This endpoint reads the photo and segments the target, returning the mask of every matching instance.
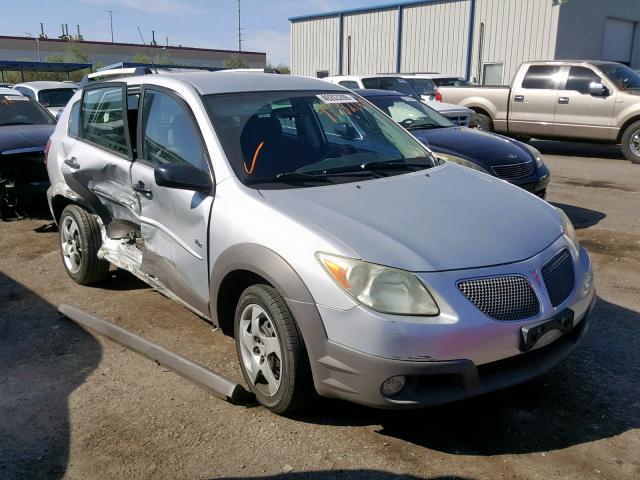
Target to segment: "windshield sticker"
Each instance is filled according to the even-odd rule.
[[[21,96],[15,95],[5,95],[2,97],[3,101],[11,102],[12,101],[27,101],[29,100],[28,97]]]
[[[330,104],[359,103],[353,96],[347,94],[343,94],[337,93],[339,94],[319,94],[315,96],[325,103]]]
[[[408,102],[417,102],[418,100],[412,97],[407,96],[403,96],[402,99]]]

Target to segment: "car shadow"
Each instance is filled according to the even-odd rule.
[[[571,142],[566,141],[540,140],[535,139],[528,142],[533,146],[539,150],[544,155],[576,156],[581,157],[595,158],[616,160],[629,161],[624,158],[620,145],[616,145],[593,143]]]
[[[577,206],[554,202],[549,202],[554,206],[564,211],[570,219],[576,229],[583,229],[591,227],[597,224],[607,216],[601,212]]]
[[[295,417],[298,421],[334,425],[380,425],[378,434],[399,439],[427,448],[452,454],[471,455],[486,455],[519,454],[563,449],[575,445],[608,438],[640,427],[640,405],[637,394],[637,387],[640,383],[640,353],[636,340],[640,334],[640,313],[608,302],[600,298],[590,318],[589,330],[583,342],[567,359],[546,375],[512,388],[449,405],[413,411],[378,411],[343,402],[325,401],[316,407]]]
[[[112,269],[106,279],[96,285],[96,287],[104,290],[121,291],[151,289],[149,285],[145,283],[137,277],[126,270],[116,269]]]
[[[362,469],[352,470],[342,469],[344,470],[297,472],[285,473],[267,476],[227,477],[217,477],[221,480],[261,480],[332,480],[337,479],[360,480],[472,480],[467,477],[454,476],[420,477],[408,474],[398,474],[377,470]]]
[[[6,479],[21,478],[60,478],[64,476],[68,463],[70,439],[69,410],[69,396],[97,366],[102,356],[101,346],[93,336],[58,314],[55,307],[25,287],[4,274],[0,272],[0,389],[1,393],[0,410],[0,478]]]

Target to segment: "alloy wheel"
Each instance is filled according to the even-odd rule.
[[[640,130],[637,130],[632,136],[630,142],[630,149],[633,154],[639,157],[640,157]]]
[[[71,216],[64,217],[61,227],[61,244],[63,257],[65,265],[70,272],[75,274],[80,270],[82,259],[82,249],[79,229],[77,224]]]

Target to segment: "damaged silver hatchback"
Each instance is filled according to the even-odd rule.
[[[494,177],[436,159],[429,150],[370,103],[339,86],[309,78],[248,73],[168,72],[95,83],[77,92],[64,111],[53,136],[48,156],[50,208],[59,226],[62,260],[69,275],[80,284],[100,282],[112,265],[128,271],[235,337],[237,353],[246,381],[261,404],[277,413],[291,412],[319,394],[381,408],[410,408],[452,401],[512,385],[540,375],[561,361],[581,340],[596,297],[591,262],[566,215],[540,199]]]

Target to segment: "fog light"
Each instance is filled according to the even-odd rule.
[[[593,275],[592,271],[588,271],[585,275],[584,279],[583,288],[583,294],[587,294],[590,290],[592,285],[593,279]]]
[[[401,391],[405,387],[406,383],[406,376],[395,376],[388,379],[382,384],[381,389],[383,395],[387,396],[391,396],[395,395]]]

